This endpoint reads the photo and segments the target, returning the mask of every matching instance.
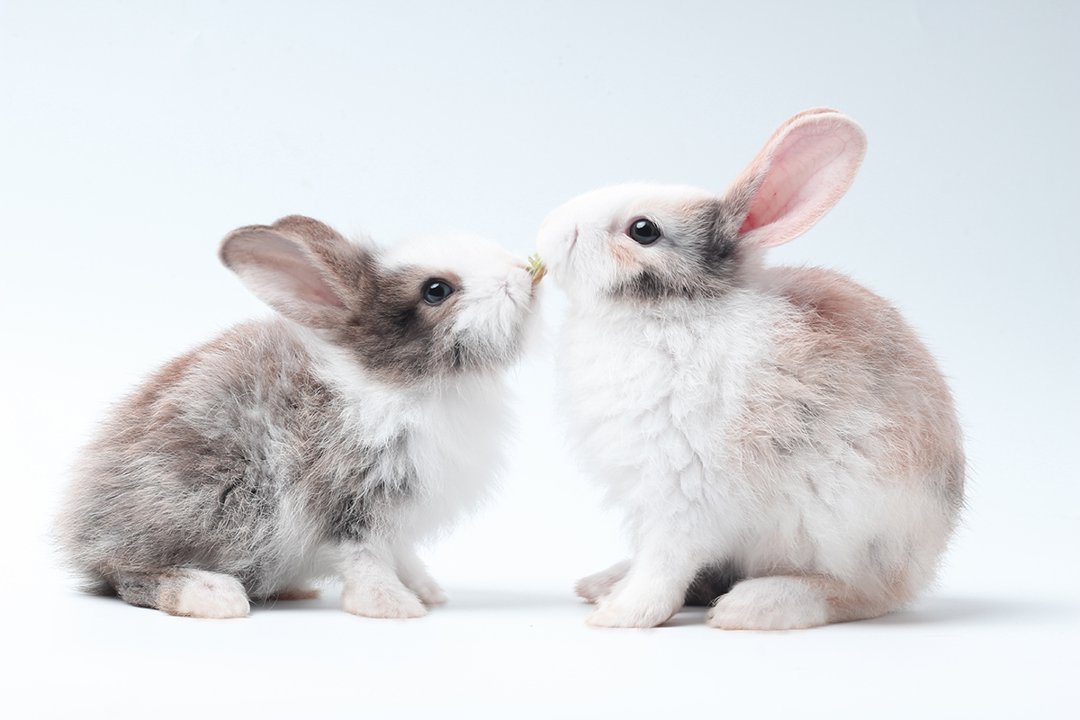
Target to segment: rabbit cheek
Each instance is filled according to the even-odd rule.
[[[642,271],[643,266],[640,260],[632,249],[620,242],[616,241],[611,243],[610,248],[610,253],[620,273],[635,275]]]
[[[687,235],[691,240],[703,273],[715,279],[730,282],[735,280],[742,253],[736,240],[739,214],[739,210],[730,203],[720,200],[709,200],[691,208],[684,209],[683,213],[691,219],[686,230]]]
[[[444,341],[438,329],[452,322],[458,298],[454,295],[438,306],[427,305],[421,300],[420,289],[428,275],[420,271],[408,270],[383,276],[378,283],[378,297],[356,316],[356,323],[340,330],[335,340],[355,353],[362,364],[384,380],[396,384],[409,384],[455,367],[452,345]],[[461,280],[455,276],[443,278],[456,288]]]
[[[709,200],[679,209],[679,216],[687,216],[686,220],[669,219],[666,223],[669,230],[662,240],[654,246],[637,249],[613,241],[610,251],[619,278],[608,292],[613,299],[650,303],[672,299],[690,301],[722,297],[738,285],[745,265],[745,253],[735,240],[731,229],[734,225],[734,211],[721,201]]]

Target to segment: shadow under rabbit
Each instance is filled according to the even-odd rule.
[[[471,588],[447,590],[449,602],[429,608],[433,612],[466,612],[512,610],[561,607],[572,608],[578,604],[576,597],[569,591],[562,595],[552,593],[496,589],[492,590]],[[315,610],[332,610],[340,613],[340,587],[332,586],[319,588],[321,594],[317,598],[298,600],[287,600],[271,599],[253,602],[252,612],[270,611]]]

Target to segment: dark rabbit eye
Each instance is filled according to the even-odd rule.
[[[627,235],[636,242],[642,245],[650,245],[656,242],[660,238],[661,234],[660,230],[654,222],[646,218],[641,218],[632,221],[627,231]]]
[[[421,294],[423,299],[427,304],[435,306],[440,304],[448,298],[455,290],[445,281],[436,279],[430,279],[424,283]]]

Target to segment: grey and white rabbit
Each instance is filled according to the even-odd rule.
[[[845,193],[863,159],[866,137],[855,123],[835,110],[815,109],[798,114],[781,126],[724,195],[686,187],[626,185],[586,193],[552,212],[539,233],[538,246],[551,274],[571,299],[560,350],[561,392],[584,460],[625,516],[633,543],[633,558],[579,582],[578,593],[597,605],[588,622],[598,626],[647,627],[662,624],[713,578],[728,578],[730,587],[709,610],[707,623],[732,630],[797,628],[879,616],[900,606],[929,584],[962,506],[965,464],[960,431],[949,390],[930,354],[891,304],[840,274],[825,269],[764,266],[763,251],[801,235]]]
[[[351,242],[317,220],[291,215],[269,226],[241,227],[222,240],[220,258],[248,288],[280,313],[273,319],[243,324],[167,364],[113,410],[96,438],[82,454],[60,518],[61,543],[74,567],[95,585],[113,590],[127,602],[177,615],[220,618],[246,616],[250,599],[311,596],[305,584],[314,577],[336,572],[344,582],[342,605],[349,613],[382,618],[416,617],[446,597],[416,555],[415,544],[442,528],[484,496],[498,464],[506,413],[502,372],[519,354],[533,314],[536,289],[527,266],[488,241],[459,236],[437,237],[387,252]]]

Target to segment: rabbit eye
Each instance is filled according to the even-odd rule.
[[[631,222],[626,234],[636,242],[642,245],[650,245],[656,242],[661,236],[660,230],[654,222],[646,218],[640,218]]]
[[[455,290],[445,281],[438,279],[429,279],[424,283],[421,293],[422,299],[428,304],[434,306],[438,305],[445,301]]]

